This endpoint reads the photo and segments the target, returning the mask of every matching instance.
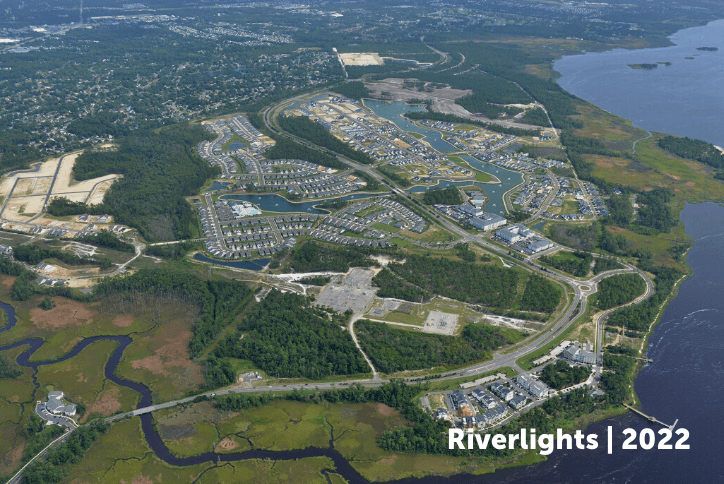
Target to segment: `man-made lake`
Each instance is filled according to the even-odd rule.
[[[468,155],[460,156],[475,169],[488,173],[497,177],[502,182],[498,184],[482,183],[475,183],[475,186],[482,190],[488,198],[484,207],[486,211],[504,216],[506,213],[503,201],[503,194],[523,181],[521,173],[508,170],[489,163],[482,162]],[[401,115],[405,113],[424,110],[423,106],[411,105],[401,102],[388,103],[383,101],[365,100],[365,105],[379,116],[393,122],[404,131],[414,132],[425,135],[425,139],[438,151],[446,151],[457,150],[441,138],[441,134],[437,131],[416,126],[410,121]],[[435,187],[462,186],[470,186],[474,182],[456,182],[442,181]],[[430,188],[419,186],[407,190],[413,192],[421,192]]]
[[[631,120],[634,125],[645,129],[701,139],[724,147],[724,130],[721,125],[724,114],[724,20],[718,20],[705,26],[682,30],[669,37],[675,45],[670,47],[635,50],[618,49],[607,52],[567,56],[555,62],[554,68],[563,75],[557,82],[566,90],[611,112]],[[630,68],[628,64],[654,64],[658,62],[671,62],[670,66],[662,65],[650,70]],[[699,51],[698,47],[717,47],[718,51]]]

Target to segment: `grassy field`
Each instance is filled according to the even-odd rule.
[[[449,242],[455,240],[456,238],[453,234],[440,227],[431,225],[425,231],[420,234],[407,230],[400,232],[400,235],[413,239],[425,242],[435,243],[438,242]]]
[[[228,150],[231,145],[235,142],[239,142],[245,147],[246,147],[250,146],[249,142],[243,138],[236,134],[232,134],[232,137],[222,145],[222,150]]]
[[[22,433],[24,423],[33,411],[33,395],[32,370],[24,369],[23,375],[16,379],[4,379],[0,385],[0,433],[3,437],[0,441],[0,475],[7,475],[20,466],[22,454],[26,444],[26,440]],[[12,350],[4,351],[3,355],[11,361],[15,361],[19,354],[26,350],[29,346],[23,346]]]

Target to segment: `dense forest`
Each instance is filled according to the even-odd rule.
[[[532,274],[526,286],[519,304],[520,309],[551,314],[555,310],[559,303],[562,295],[561,290],[556,284],[539,275]]]
[[[548,127],[550,126],[547,115],[543,109],[536,107],[536,108],[527,110],[520,121],[526,124]]]
[[[387,178],[393,183],[403,188],[409,188],[412,184],[409,179],[401,175],[396,171],[387,166],[381,165],[376,167],[376,168],[383,176]]]
[[[430,205],[442,204],[447,205],[459,205],[463,203],[463,199],[459,190],[454,185],[446,188],[436,188],[425,191],[422,200],[423,204]]]
[[[333,87],[332,91],[346,97],[359,101],[363,98],[368,97],[370,93],[369,89],[365,87],[363,82],[359,81],[350,81]]]
[[[77,428],[60,446],[49,451],[45,460],[39,460],[33,463],[23,471],[22,480],[23,484],[51,484],[61,482],[70,470],[68,467],[79,462],[96,439],[102,434],[106,432],[111,425],[105,422],[95,422],[90,425]]]
[[[513,303],[516,297],[516,290],[519,277],[518,273],[514,270],[440,258],[427,257],[415,255],[408,255],[404,264],[389,262],[388,268],[410,283],[426,291],[469,303],[481,304],[498,308],[509,308]]]
[[[639,208],[636,224],[651,228],[663,232],[668,232],[678,225],[678,219],[676,218],[668,205],[674,198],[674,191],[668,188],[657,188],[653,190],[641,192],[637,197],[637,201]]]
[[[703,141],[686,137],[666,136],[659,139],[658,143],[660,147],[680,157],[698,161],[720,170],[724,170],[724,154],[713,145]]]
[[[298,159],[311,162],[323,166],[335,169],[344,170],[349,168],[346,164],[340,161],[335,157],[322,152],[302,145],[288,138],[274,134],[275,145],[264,152],[264,157],[271,159]]]
[[[595,248],[598,236],[599,226],[596,221],[590,224],[554,224],[550,231],[550,238],[562,245],[584,251],[591,251]]]
[[[571,366],[566,360],[558,360],[558,362],[547,365],[540,373],[540,380],[555,390],[563,389],[582,382],[586,380],[590,374],[590,369],[585,366]]]
[[[195,153],[195,146],[210,135],[202,127],[181,123],[157,132],[151,131],[139,131],[116,141],[117,150],[100,152],[88,151],[78,157],[74,169],[74,178],[81,181],[114,173],[124,175],[112,185],[105,195],[101,210],[114,216],[115,222],[136,228],[146,240],[166,240],[191,238],[194,213],[191,207],[183,197],[196,194],[205,181],[218,172],[218,168],[212,167]]]
[[[111,268],[112,264],[109,258],[105,257],[98,258],[84,257],[80,257],[72,253],[56,249],[42,247],[35,245],[19,245],[15,247],[13,252],[16,259],[27,263],[31,265],[35,265],[46,259],[54,258],[63,263],[69,265],[98,265],[103,269]]]
[[[279,116],[277,120],[281,128],[287,132],[296,136],[340,154],[352,160],[362,164],[374,164],[374,159],[368,155],[351,147],[350,145],[339,140],[320,124],[305,116]]]
[[[348,332],[339,326],[344,324],[344,316],[333,314],[331,320],[327,311],[312,306],[309,298],[292,293],[282,293],[274,289],[262,302],[252,308],[238,326],[237,331],[221,341],[214,353],[217,358],[238,358],[252,361],[254,365],[271,375],[286,378],[323,378],[335,375],[354,375],[368,372],[369,368]]]
[[[380,189],[380,183],[373,177],[367,173],[360,170],[354,170],[353,175],[365,181],[366,184],[365,191],[376,191]]]
[[[85,214],[94,215],[101,215],[105,213],[103,205],[87,205],[86,203],[78,201],[71,201],[65,197],[56,197],[51,199],[49,204],[46,206],[46,210],[49,215],[60,217]]]
[[[386,268],[383,268],[378,274],[373,277],[372,282],[374,285],[380,288],[377,293],[377,296],[394,298],[414,302],[419,302],[429,300],[432,295],[427,291],[413,285],[402,279]]]
[[[448,336],[396,329],[384,323],[378,323],[366,320],[359,320],[355,325],[358,339],[365,352],[369,356],[377,370],[388,374],[401,371],[425,369],[441,366],[454,366],[489,358],[492,351],[504,345],[515,343],[524,337],[525,333],[519,331],[480,324],[467,325],[459,337]]]
[[[646,283],[640,275],[636,274],[618,274],[606,278],[598,283],[597,297],[596,304],[601,309],[607,309],[625,304],[633,300],[644,293],[646,289]]]
[[[291,252],[291,256],[288,268],[296,272],[312,272],[323,271],[346,272],[352,267],[368,267],[375,265],[375,261],[367,257],[360,251],[342,246],[335,246],[323,245],[313,241],[309,241],[295,248]]]
[[[107,230],[101,230],[97,235],[93,236],[76,237],[75,240],[88,244],[128,253],[132,253],[136,250],[133,245],[129,243],[121,241],[115,234]]]
[[[593,256],[591,253],[579,251],[573,252],[562,251],[552,256],[542,256],[538,259],[542,262],[562,271],[577,277],[584,277],[588,275],[593,261]]]
[[[670,295],[676,281],[681,277],[682,273],[675,269],[667,267],[653,267],[646,269],[655,274],[654,285],[655,283],[655,291],[653,295],[646,300],[634,305],[627,306],[616,311],[608,318],[607,324],[611,326],[617,326],[632,330],[641,331],[646,331],[657,316],[660,306]]]
[[[129,312],[136,307],[133,300],[151,295],[157,298],[189,302],[199,307],[199,316],[193,330],[193,336],[189,344],[190,352],[192,357],[198,356],[232,321],[251,300],[252,291],[244,282],[225,278],[211,279],[206,281],[193,274],[165,269],[142,269],[132,275],[104,279],[96,286],[94,297],[108,304],[114,304],[119,312]]]
[[[596,257],[593,270],[593,274],[596,275],[611,270],[620,269],[624,267],[621,263],[619,263],[616,259],[607,257]]]
[[[81,138],[89,138],[95,136],[103,136],[110,135],[116,138],[128,135],[130,131],[127,126],[118,122],[120,117],[111,113],[105,112],[101,112],[72,121],[67,127],[67,131]]]

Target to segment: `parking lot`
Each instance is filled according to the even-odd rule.
[[[377,291],[371,288],[371,280],[374,274],[372,271],[364,269],[353,269],[349,275],[347,275],[341,285],[330,285],[325,288],[316,301],[317,305],[330,307],[338,311],[345,311],[349,309],[356,313],[364,313],[372,302]]]

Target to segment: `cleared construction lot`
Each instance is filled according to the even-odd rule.
[[[377,291],[371,287],[371,280],[374,274],[371,270],[363,269],[353,269],[345,278],[341,284],[337,285],[331,284],[325,287],[315,303],[317,305],[330,307],[338,311],[346,311],[351,309],[355,313],[364,313],[372,302]]]
[[[51,224],[52,220],[36,216],[42,212],[47,202],[56,197],[65,197],[72,201],[84,202],[90,204],[96,204],[102,202],[104,195],[111,185],[120,176],[116,175],[109,175],[76,183],[72,178],[72,173],[75,162],[80,153],[74,153],[34,165],[32,169],[13,172],[2,178],[0,182],[0,194],[3,198],[3,203],[0,209],[0,217],[11,224],[7,227],[23,231],[23,225],[29,222],[39,225],[46,225]],[[13,226],[13,222],[20,222],[19,226]]]

